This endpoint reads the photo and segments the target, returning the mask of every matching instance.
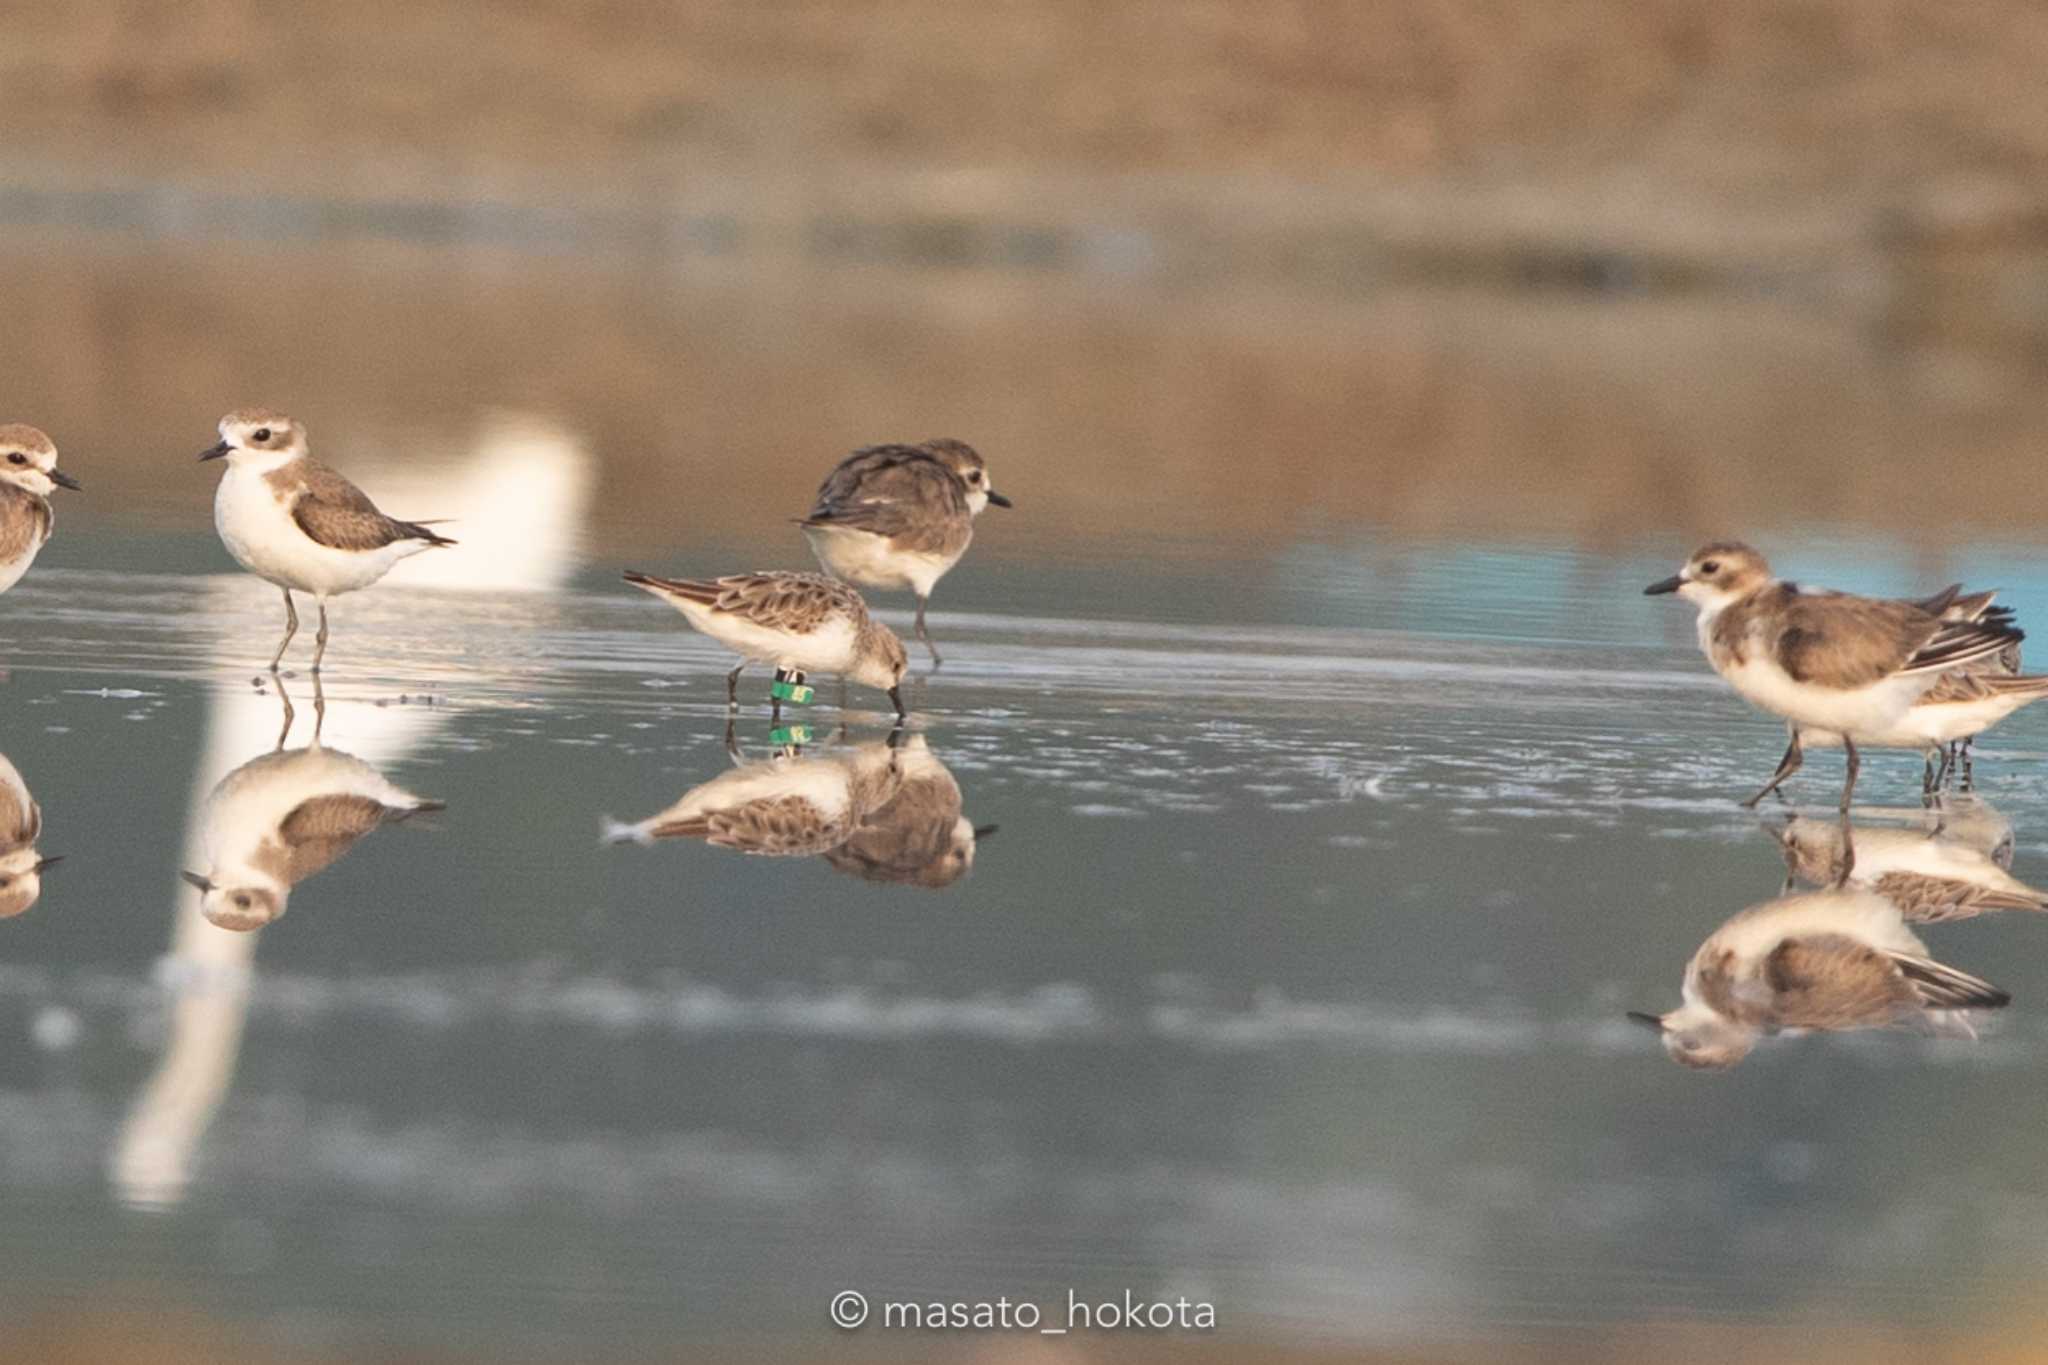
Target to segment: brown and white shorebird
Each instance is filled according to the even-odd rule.
[[[786,857],[823,855],[843,844],[871,813],[894,797],[902,777],[895,745],[876,740],[815,755],[787,754],[749,762],[735,754],[736,767],[689,790],[668,808],[633,825],[604,821],[604,841],[650,843],[659,839],[691,839],[753,855]]]
[[[1974,738],[2028,704],[2048,695],[2048,676],[2019,677],[2020,651],[2016,640],[1997,653],[1942,676],[1890,730],[1852,735],[1858,748],[1906,748],[1924,755],[1923,794],[1933,794],[1961,765],[1967,770],[1967,748]],[[1993,591],[1959,595],[1959,586],[1944,593],[1910,603],[1950,621],[1975,621],[2004,626],[2014,624],[2011,610],[1992,606]],[[1788,747],[1773,778],[1748,804],[1753,805],[1799,770],[1807,749],[1843,747],[1843,736],[1835,732],[1791,725]]]
[[[4,592],[21,579],[53,532],[54,516],[49,497],[55,488],[80,489],[79,481],[57,469],[57,451],[50,438],[37,428],[21,424],[0,425],[0,592]]]
[[[203,916],[220,928],[243,932],[264,927],[285,914],[293,886],[331,865],[372,830],[420,812],[442,810],[444,805],[398,788],[367,762],[342,751],[326,748],[317,741],[307,747],[264,754],[227,774],[210,793],[202,816],[202,832],[209,863],[207,872],[183,871],[182,878],[200,891]]]
[[[976,825],[964,816],[962,791],[950,771],[930,750],[924,735],[910,735],[899,744],[900,784],[889,800],[867,813],[847,838],[823,855],[835,870],[869,881],[937,890],[953,886],[972,870],[979,843],[998,832],[995,824]]]
[[[858,449],[833,469],[820,487],[812,510],[798,521],[823,568],[834,577],[868,588],[912,590],[917,596],[916,635],[930,651],[935,667],[943,662],[926,626],[926,606],[933,587],[963,556],[972,540],[975,519],[989,504],[1009,509],[1012,501],[993,490],[984,458],[965,442],[942,437],[919,444],[885,444]]]
[[[667,579],[629,570],[623,578],[676,608],[693,627],[741,655],[741,661],[728,675],[728,704],[736,709],[738,679],[751,661],[771,664],[779,671],[838,674],[886,692],[899,718],[906,714],[899,688],[907,667],[907,654],[898,636],[871,617],[859,593],[842,582],[816,574],[778,571],[736,575],[707,580]],[[773,703],[779,717],[780,698]]]
[[[298,626],[293,590],[313,594],[320,612],[313,671],[319,672],[328,638],[327,599],[375,584],[399,561],[428,549],[456,544],[421,523],[401,521],[383,514],[357,486],[308,453],[305,428],[288,416],[261,408],[228,413],[219,423],[220,442],[200,454],[201,462],[224,458],[230,463],[215,496],[215,524],[225,546],[245,569],[282,589],[287,610],[286,631],[269,668],[275,673]]]
[[[1908,923],[1936,923],[2005,911],[2048,912],[2048,894],[2019,880],[1964,832],[1961,837],[1944,830],[1858,823],[1853,830],[1853,865],[1847,882],[1870,889],[1890,901]],[[1850,847],[1836,823],[1795,815],[1766,826],[1778,841],[1786,859],[1788,878],[1820,887],[1839,884],[1850,861]]]
[[[1696,551],[1679,573],[1647,587],[1646,594],[1676,593],[1698,606],[1698,642],[1711,664],[1747,701],[1804,729],[1840,734],[1847,757],[1841,810],[1848,811],[1859,766],[1856,736],[1889,734],[1944,675],[1994,656],[2025,637],[2004,619],[1952,620],[1943,617],[1953,591],[1923,604],[1807,590],[1773,578],[1762,555],[1740,542],[1716,542]],[[1780,776],[1749,800],[1752,805],[1776,785]]]
[[[1760,1037],[1787,1029],[1837,1031],[1906,1026],[1945,1036],[1975,1038],[1966,1010],[2001,1008],[2011,1000],[2008,993],[1979,978],[1933,961],[1892,903],[1869,890],[1848,888],[1785,897],[1742,911],[1720,926],[1697,950],[1685,971],[1682,1006],[1661,1016],[1630,1011],[1629,1018],[1658,1032],[1671,1059],[1689,1067],[1725,1069],[1744,1059]]]
[[[0,756],[0,918],[10,918],[26,912],[40,897],[42,873],[62,858],[41,856],[35,847],[42,833],[42,813],[17,769],[5,756]]]

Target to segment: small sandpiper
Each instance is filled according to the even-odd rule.
[[[1698,642],[1711,664],[1746,700],[1805,729],[1842,735],[1847,758],[1841,810],[1848,812],[1858,770],[1857,735],[1890,733],[1943,676],[1998,654],[2025,637],[2007,620],[1988,613],[1976,621],[1946,618],[1955,590],[1923,603],[1867,598],[1844,593],[1807,591],[1773,578],[1764,557],[1745,545],[1722,541],[1696,551],[1679,573],[1648,586],[1646,594],[1676,593],[1698,606]],[[1783,778],[1782,773],[1747,803],[1752,805]]]
[[[0,425],[0,593],[12,587],[23,576],[53,532],[54,517],[49,498],[54,488],[80,489],[80,482],[56,468],[57,452],[49,437],[37,428],[21,424]]]
[[[916,634],[930,652],[935,668],[943,662],[926,627],[926,606],[933,587],[963,556],[972,540],[974,519],[990,504],[1008,509],[1012,502],[992,488],[984,458],[965,442],[941,437],[917,445],[889,444],[860,448],[836,466],[821,485],[812,510],[798,521],[820,563],[832,576],[861,586],[880,589],[911,589],[917,596]]]
[[[1973,1039],[1977,1035],[1965,1011],[2000,1008],[2010,1002],[2009,994],[1984,980],[1933,961],[1892,902],[1866,889],[1840,889],[1781,898],[1738,913],[1710,935],[1691,958],[1682,984],[1683,1005],[1661,1016],[1630,1011],[1630,1019],[1658,1032],[1671,1059],[1692,1068],[1725,1069],[1742,1060],[1762,1035],[1785,1029],[1832,1031],[1912,1026],[1940,1035]]]
[[[861,596],[845,584],[815,573],[769,572],[728,576],[710,580],[673,580],[628,570],[623,578],[675,607],[693,627],[743,656],[728,676],[728,704],[736,709],[738,680],[749,662],[771,663],[778,669],[777,687],[770,692],[775,716],[779,718],[782,697],[790,687],[803,687],[803,676],[811,672],[838,674],[886,692],[899,718],[906,714],[899,690],[908,662],[901,640],[888,628],[872,619]]]
[[[275,673],[299,624],[292,596],[294,589],[314,594],[320,612],[313,671],[319,672],[328,637],[327,599],[375,584],[399,561],[427,549],[456,544],[423,524],[392,519],[343,476],[308,454],[305,429],[290,417],[269,410],[249,409],[227,414],[219,423],[220,442],[200,454],[200,461],[228,458],[229,467],[215,494],[215,522],[224,545],[244,568],[282,589],[287,610],[286,631],[269,668]]]

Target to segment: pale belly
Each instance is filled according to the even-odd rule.
[[[1722,670],[1724,678],[1752,705],[1807,728],[1857,734],[1889,732],[1894,729],[1914,703],[1936,681],[1933,675],[1895,676],[1861,688],[1849,690],[1823,687],[1795,680],[1778,667],[1757,657]]]
[[[684,603],[680,609],[693,626],[752,661],[770,663],[779,668],[795,668],[806,672],[843,673],[853,665],[856,630],[844,617],[834,619],[808,635],[795,635],[764,629],[729,614],[713,612],[695,603]]]
[[[908,589],[927,597],[939,579],[960,559],[959,554],[949,556],[903,551],[892,548],[887,540],[869,532],[805,526],[805,533],[822,567],[835,578],[862,586],[884,589]]]
[[[1859,746],[1918,749],[1936,747],[1976,735],[1991,727],[2033,698],[2023,694],[1996,696],[1977,701],[1932,703],[1912,706],[1891,728],[1872,732],[1853,732]],[[1801,742],[1807,747],[1832,748],[1842,746],[1840,733],[1802,729]]]
[[[275,585],[326,597],[361,589],[379,580],[400,560],[426,547],[422,541],[406,541],[367,552],[339,551],[316,543],[302,531],[259,474],[245,474],[230,468],[216,491],[215,524],[225,547],[244,568]]]
[[[0,562],[0,592],[4,592],[12,587],[22,578],[37,556],[43,542],[38,541],[27,548],[11,560]]]

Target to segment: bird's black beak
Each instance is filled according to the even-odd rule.
[[[996,824],[973,826],[972,831],[977,841],[983,840],[992,836],[999,832],[1000,826]]]
[[[70,475],[59,470],[51,469],[50,474],[51,479],[57,486],[74,491],[80,490],[82,486],[80,482]]]
[[[1644,589],[1644,595],[1663,595],[1677,592],[1684,583],[1682,576],[1675,574],[1650,585]]]
[[[56,855],[43,858],[39,860],[33,865],[31,870],[39,875],[47,869],[63,861],[63,855]]]
[[[226,440],[222,440],[201,453],[198,457],[199,462],[204,462],[225,457],[230,453],[231,447]]]
[[[1629,1011],[1626,1017],[1631,1021],[1654,1032],[1661,1034],[1665,1030],[1660,1016],[1642,1012]]]
[[[204,893],[213,890],[213,885],[209,879],[202,875],[191,871],[181,870],[179,876],[185,881]]]
[[[1013,504],[1010,499],[990,488],[987,494],[988,503],[1006,509],[1012,508]]]

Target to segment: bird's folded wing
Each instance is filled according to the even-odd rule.
[[[310,458],[299,461],[303,487],[291,503],[292,518],[309,537],[321,545],[344,551],[369,551],[409,539],[443,540],[418,524],[399,521],[381,512],[361,490],[330,468]]]
[[[919,448],[906,446],[883,446],[858,452],[827,477],[804,524],[845,527],[891,538],[967,521],[969,512],[963,485],[947,466]]]
[[[1944,628],[1942,622],[1912,604],[1840,594],[1822,595],[1800,594],[1781,597],[1775,651],[1778,664],[1794,679],[1830,688],[1852,689],[1873,684],[1899,671]]]
[[[729,613],[767,629],[801,635],[813,633],[837,612],[845,611],[856,616],[865,614],[865,606],[852,590],[819,575],[786,573],[726,576],[713,582],[719,593],[711,605],[716,611]]]
[[[833,821],[811,800],[797,794],[755,800],[733,807],[656,825],[650,832],[657,838],[699,838],[710,844],[752,854],[772,856],[800,856],[820,853],[843,842],[848,829],[844,821]]]
[[[1843,934],[1818,934],[1786,939],[1762,961],[1762,979],[1773,995],[1777,1022],[1781,1027],[1841,1029],[1885,1024],[1920,1003],[1895,957]]]
[[[263,868],[292,885],[326,868],[348,850],[357,840],[383,822],[392,811],[375,800],[361,795],[335,794],[311,798],[295,807],[280,824],[276,837],[267,841],[266,858],[258,858]]]
[[[1876,879],[1872,888],[1891,902],[1909,922],[1928,923],[1967,918],[1986,912],[2009,910],[2048,911],[2048,896],[2022,889],[1989,886],[1970,881],[1908,872],[1890,872]]]

